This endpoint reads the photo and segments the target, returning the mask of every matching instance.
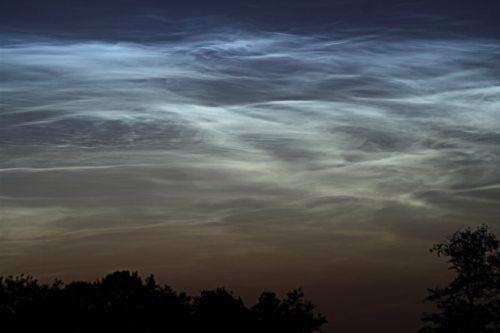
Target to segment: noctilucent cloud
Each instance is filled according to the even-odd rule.
[[[337,2],[335,8],[352,8],[330,18],[319,14],[328,4],[302,19],[299,6],[238,6],[219,2],[204,15],[202,6],[173,6],[175,15],[168,16],[168,8],[152,3],[136,12],[133,1],[121,9],[124,22],[104,11],[95,3],[89,4],[96,14],[88,17],[76,11],[74,24],[68,17],[71,5],[46,7],[37,21],[28,9],[5,4],[11,15],[1,26],[0,61],[0,275],[28,273],[50,281],[53,277],[90,279],[119,268],[156,274],[162,281],[180,289],[197,290],[223,284],[251,299],[264,288],[282,291],[301,286],[331,322],[325,332],[362,332],[375,326],[379,332],[403,332],[417,329],[426,290],[447,278],[444,264],[427,253],[427,248],[462,226],[486,223],[498,232],[500,209],[500,42],[490,21],[433,11],[431,6],[407,16],[382,16],[374,3],[365,1],[359,8]],[[389,1],[386,6],[395,14],[411,5]],[[264,11],[263,18],[240,19],[246,11],[253,14]]]

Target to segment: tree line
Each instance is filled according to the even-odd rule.
[[[154,332],[159,331],[181,333],[233,333],[237,332],[302,333],[315,332],[326,322],[326,318],[315,311],[315,306],[305,298],[302,290],[293,290],[281,299],[273,292],[265,292],[260,295],[257,303],[251,307],[245,306],[241,298],[223,288],[201,291],[198,296],[192,297],[183,292],[179,293],[168,286],[159,286],[152,275],[143,280],[136,272],[118,271],[94,282],[75,281],[64,286],[59,280],[50,285],[40,283],[31,276],[0,277],[0,326],[8,332],[134,332]]]
[[[7,332],[32,332],[39,331],[76,333],[113,332],[157,332],[188,333],[311,333],[320,331],[327,320],[304,295],[300,289],[291,291],[282,299],[272,292],[263,292],[254,306],[247,307],[241,298],[224,288],[201,291],[199,295],[193,297],[183,292],[177,292],[168,286],[160,286],[152,275],[144,279],[135,272],[117,271],[94,282],[75,281],[65,285],[59,280],[51,284],[42,284],[30,276],[0,277],[0,327]],[[422,318],[424,325],[418,333],[500,333],[500,240],[484,225],[475,229],[467,228],[457,231],[443,242],[434,245],[430,250],[438,256],[447,258],[448,267],[454,274],[452,280],[445,286],[429,289],[426,301],[434,303],[435,312],[425,313]]]

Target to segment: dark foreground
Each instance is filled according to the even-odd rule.
[[[40,284],[33,278],[25,276],[0,278],[0,318],[4,332],[33,332],[37,331],[58,332],[174,332],[179,333],[198,332],[239,332],[300,333],[317,332],[326,321],[325,317],[315,312],[314,307],[304,296],[300,290],[291,291],[285,298],[281,299],[271,292],[262,293],[256,305],[246,308],[241,298],[235,296],[223,288],[202,291],[199,296],[191,297],[184,293],[178,293],[167,286],[162,287],[157,284],[153,276],[143,279],[136,273],[125,271],[117,271],[95,282],[73,282],[67,285],[57,282],[51,285]]]

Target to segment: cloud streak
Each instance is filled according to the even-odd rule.
[[[2,119],[1,138],[3,154],[2,173],[22,173],[42,170],[67,172],[87,170],[84,177],[93,177],[95,170],[117,166],[134,168],[137,181],[168,184],[170,179],[152,174],[142,175],[140,166],[184,170],[187,183],[215,170],[220,172],[222,179],[207,180],[205,186],[215,189],[218,200],[226,201],[225,194],[247,182],[268,183],[304,197],[304,201],[325,197],[348,196],[378,201],[382,198],[408,205],[434,205],[427,193],[445,193],[453,201],[453,188],[470,189],[486,186],[485,190],[467,192],[467,196],[498,195],[497,187],[486,187],[499,182],[498,166],[500,89],[499,74],[500,46],[492,40],[462,39],[413,40],[381,35],[350,36],[346,34],[305,36],[277,33],[239,33],[210,34],[167,42],[149,44],[23,40],[4,44],[2,51]],[[221,182],[225,171],[240,178],[219,188],[210,183]],[[265,195],[265,190],[237,190],[240,197]],[[197,192],[194,187],[187,200],[195,200]],[[111,202],[121,199],[118,195],[110,197]]]

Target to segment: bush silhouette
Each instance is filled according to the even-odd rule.
[[[318,331],[326,321],[325,317],[314,312],[314,306],[308,301],[303,299],[302,291],[291,291],[286,298],[282,300],[272,293],[263,293],[257,304],[250,308],[246,307],[242,299],[223,288],[202,291],[199,296],[191,297],[184,293],[178,293],[168,286],[159,286],[152,275],[143,280],[137,273],[118,271],[94,282],[77,281],[64,285],[58,280],[51,285],[41,284],[31,276],[7,277],[0,277],[0,320],[5,331],[19,332],[36,331],[65,332],[171,332],[176,333],[241,332],[306,333]]]

